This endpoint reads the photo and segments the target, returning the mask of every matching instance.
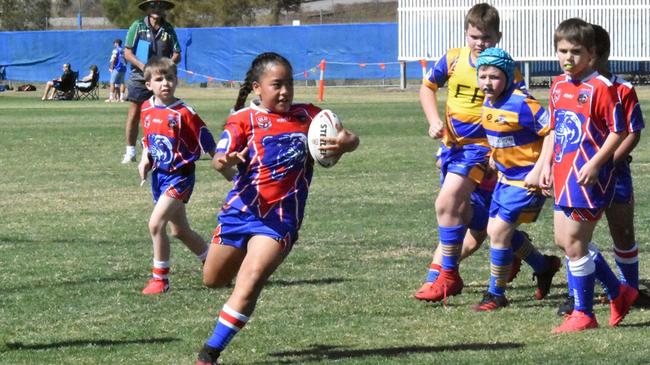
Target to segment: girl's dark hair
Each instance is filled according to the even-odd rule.
[[[241,84],[237,100],[233,108],[236,111],[241,109],[244,105],[248,96],[253,89],[253,82],[258,82],[263,73],[270,67],[274,65],[281,64],[292,74],[292,68],[290,63],[285,57],[273,52],[267,52],[259,54],[252,62],[251,65],[246,74],[245,81]]]

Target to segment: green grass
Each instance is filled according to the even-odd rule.
[[[550,336],[551,329],[562,321],[554,314],[565,292],[565,274],[559,274],[548,300],[534,301],[530,268],[524,267],[508,293],[512,306],[494,313],[473,313],[470,308],[480,300],[488,279],[487,249],[483,249],[463,263],[462,270],[466,285],[463,295],[448,299],[448,305],[419,303],[410,297],[424,276],[437,235],[433,202],[438,190],[438,175],[432,157],[438,144],[429,139],[415,89],[328,89],[323,107],[335,109],[347,127],[361,135],[361,145],[355,153],[345,156],[333,169],[316,169],[300,241],[263,292],[251,321],[222,355],[224,363],[251,364],[395,364],[614,363],[635,364],[648,363],[647,339],[650,335],[650,312],[635,309],[618,329],[607,328],[608,306],[596,305],[602,329],[566,336]],[[3,197],[0,203],[0,364],[76,364],[87,363],[130,364],[191,364],[201,343],[210,335],[217,314],[231,289],[211,290],[202,287],[200,265],[186,248],[173,242],[171,291],[163,296],[145,297],[139,294],[150,273],[151,245],[146,226],[152,206],[149,188],[140,188],[135,165],[121,166],[126,105],[99,101],[41,102],[37,93],[0,92],[0,124]],[[196,189],[187,210],[192,226],[206,238],[212,233],[216,214],[230,185],[211,169],[206,159],[198,162]],[[650,144],[644,138],[635,153],[634,171],[637,203],[637,238],[640,246],[641,276],[648,285],[649,200]],[[177,94],[193,105],[217,136],[237,90],[186,89]],[[560,254],[552,242],[551,207],[548,203],[538,223],[525,227],[543,252]],[[594,237],[611,261],[607,229],[601,222]],[[296,100],[316,102],[316,89],[297,88]],[[641,100],[647,100],[650,90],[642,89]],[[545,100],[545,89],[534,92]]]

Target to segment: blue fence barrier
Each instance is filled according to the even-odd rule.
[[[238,81],[243,79],[252,59],[258,54],[265,51],[275,51],[287,57],[293,65],[295,79],[317,80],[320,76],[318,66],[323,59],[327,60],[326,79],[399,79],[400,67],[397,61],[398,49],[398,23],[370,23],[362,24],[256,27],[177,28],[182,50],[182,60],[179,66],[180,76],[189,82],[224,81]],[[0,73],[5,79],[43,82],[59,76],[62,64],[68,62],[82,75],[86,74],[91,64],[99,65],[101,81],[109,81],[108,66],[114,38],[125,39],[126,30],[72,30],[59,31],[0,32]],[[556,62],[531,62],[531,76],[558,74],[559,70]],[[627,73],[648,73],[648,63],[628,63],[614,63],[614,72],[621,72],[619,68]],[[409,62],[406,69],[408,78],[417,80],[423,74],[420,62]]]

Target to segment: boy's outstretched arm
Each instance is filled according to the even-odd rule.
[[[428,133],[431,138],[442,138],[444,131],[444,123],[441,119],[438,109],[436,92],[422,83],[419,93],[419,100],[429,125]]]

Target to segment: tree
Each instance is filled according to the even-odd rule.
[[[261,3],[270,8],[271,12],[271,19],[272,25],[280,25],[280,15],[282,11],[291,12],[296,12],[300,10],[301,0],[275,0],[273,1],[262,1]]]
[[[47,19],[50,15],[50,0],[0,0],[0,30],[9,31],[40,30],[46,29]]]

